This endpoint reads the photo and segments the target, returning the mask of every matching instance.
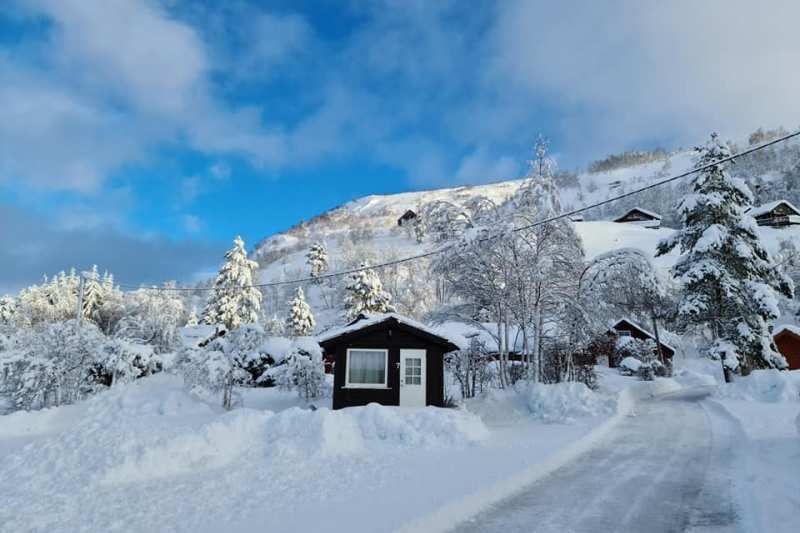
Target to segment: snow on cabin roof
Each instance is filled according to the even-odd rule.
[[[787,206],[791,209],[798,215],[800,215],[800,210],[791,203],[785,200],[775,200],[777,201],[770,202],[751,208],[747,213],[753,217],[756,217],[764,215],[769,213],[782,204]]]
[[[787,324],[784,324],[777,326],[773,332],[773,337],[784,331],[787,331],[799,337],[800,337],[800,326]]]
[[[617,217],[614,221],[618,221],[622,219],[629,214],[636,211],[640,212],[657,220],[661,220],[661,215],[651,211],[638,207],[634,207],[619,217]]]
[[[420,322],[396,313],[379,313],[375,314],[365,314],[346,326],[331,329],[317,336],[317,343],[323,343],[340,336],[353,332],[393,319],[399,323],[424,332],[456,346],[460,346],[458,343],[441,332]]]
[[[626,322],[640,331],[651,339],[655,341],[655,335],[651,332],[634,321],[628,318],[622,318],[613,323],[610,327],[610,329],[616,329],[617,326],[624,322]],[[675,353],[677,353],[677,351],[674,347],[667,343],[661,340],[661,345],[671,350]]]

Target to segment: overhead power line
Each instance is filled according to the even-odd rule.
[[[566,218],[621,200],[684,178],[721,164],[727,163],[777,144],[784,142],[800,135],[800,129],[793,132],[699,167],[693,168],[684,172],[610,198],[511,229],[510,232],[518,232]],[[427,252],[381,263],[374,265],[349,269],[320,275],[315,277],[308,277],[257,284],[245,288],[265,288],[306,283],[350,275],[361,271],[382,269],[422,259],[440,254],[453,247],[455,243],[449,243],[443,246]],[[213,291],[214,287],[148,287],[119,284],[119,288],[171,291]],[[498,237],[503,234],[496,234],[476,241],[480,242],[490,240]]]

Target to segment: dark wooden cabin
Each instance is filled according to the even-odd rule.
[[[616,344],[616,340],[620,337],[627,336],[641,340],[651,340],[656,341],[655,335],[633,321],[628,319],[621,319],[611,326],[604,339],[599,339],[594,342],[591,349],[595,356],[607,356],[610,368],[616,367],[618,362],[613,356],[613,354]],[[661,352],[666,360],[665,363],[672,361],[675,353],[675,348],[661,341]]]
[[[317,339],[326,357],[334,359],[333,409],[377,403],[384,405],[405,407],[444,406],[444,354],[459,349],[455,344],[421,324],[398,314],[386,314],[361,316],[349,325],[322,335]]]
[[[397,220],[398,226],[401,227],[417,218],[417,214],[412,210],[408,210]]]
[[[784,325],[777,328],[773,336],[777,348],[787,361],[789,370],[796,370],[800,369],[800,327]]]
[[[792,204],[785,200],[779,200],[752,208],[748,213],[756,219],[757,225],[777,227],[800,224],[800,211]]]
[[[630,210],[618,218],[614,219],[614,222],[621,223],[631,223],[650,228],[656,228],[660,227],[661,221],[661,217],[659,214],[637,207]]]

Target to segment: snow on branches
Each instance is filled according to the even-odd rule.
[[[383,289],[382,283],[376,272],[368,267],[367,263],[362,263],[359,271],[352,274],[351,281],[346,287],[345,307],[347,318],[352,320],[362,314],[394,312],[391,295]]]
[[[662,255],[678,247],[682,254],[672,269],[673,274],[683,285],[679,314],[684,323],[708,326],[713,340],[709,354],[723,360],[726,372],[737,369],[747,372],[753,368],[785,368],[786,362],[772,345],[769,322],[778,317],[777,294],[792,298],[793,284],[777,267],[762,243],[754,219],[746,212],[752,207],[753,195],[743,180],[731,177],[724,165],[718,164],[696,174],[691,184],[691,190],[677,206],[683,227],[669,238],[659,243],[658,254]],[[697,167],[708,165],[727,157],[732,153],[713,133],[710,141],[698,150]]]
[[[204,322],[208,324],[223,324],[229,329],[234,329],[243,324],[257,323],[262,296],[258,288],[253,286],[255,274],[258,267],[257,263],[247,258],[244,242],[238,235],[234,241],[234,246],[225,255],[225,262],[219,271],[214,283],[214,289],[204,312]]]
[[[315,325],[315,320],[310,307],[307,303],[301,287],[297,287],[295,293],[294,297],[289,303],[290,309],[287,321],[287,329],[290,334],[295,337],[309,336],[313,333]]]
[[[310,269],[310,276],[314,279],[316,283],[320,282],[320,276],[326,273],[329,267],[327,251],[324,244],[321,242],[314,242],[311,246],[306,256],[306,261]]]

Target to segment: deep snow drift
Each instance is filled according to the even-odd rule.
[[[274,390],[245,394],[245,405],[259,405],[261,409],[243,408],[225,412],[186,393],[180,378],[162,374],[117,387],[76,405],[0,417],[0,531],[261,531],[265,530],[340,531],[344,522],[354,531],[382,531],[420,522],[427,515],[548,459],[599,425],[611,415],[613,398],[580,388],[542,386],[546,391],[507,392],[505,399],[474,400],[475,413],[464,409],[399,409],[375,405],[338,411],[290,407],[276,413],[265,407],[290,405],[284,395]],[[482,403],[491,404],[500,415],[489,418],[480,416]],[[524,405],[524,416],[509,419],[514,405]],[[539,422],[570,419],[570,424]],[[541,401],[552,392],[552,403]]]

